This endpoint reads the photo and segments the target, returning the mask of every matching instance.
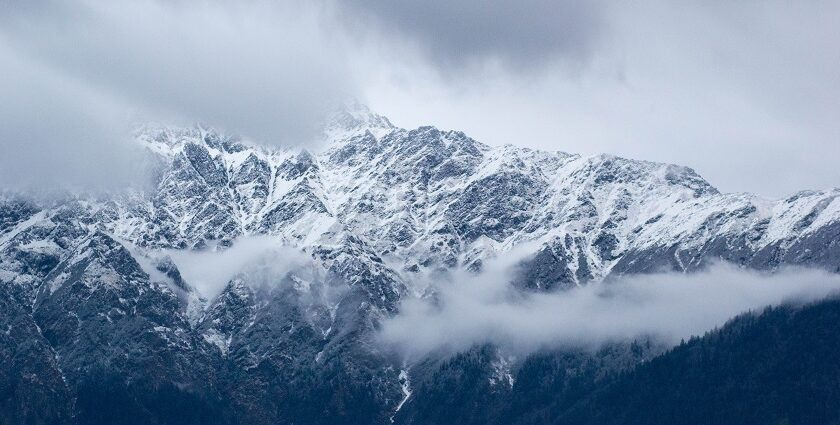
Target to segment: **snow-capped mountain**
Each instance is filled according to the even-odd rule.
[[[228,244],[241,235],[270,234],[301,248],[350,244],[388,263],[399,274],[457,267],[478,268],[483,260],[528,242],[541,247],[539,261],[550,261],[556,274],[535,285],[575,284],[617,273],[637,272],[664,267],[680,270],[694,270],[708,258],[721,258],[754,267],[771,269],[783,263],[814,264],[838,271],[836,244],[821,244],[837,234],[840,211],[839,190],[802,192],[782,200],[768,200],[751,194],[722,194],[690,168],[600,155],[589,157],[509,146],[489,147],[459,132],[423,127],[411,131],[399,128],[358,104],[335,115],[325,131],[325,148],[318,152],[251,145],[204,129],[144,128],[138,135],[138,141],[160,156],[164,169],[154,194],[114,204],[115,214],[99,221],[104,230],[141,247],[199,248],[216,243]]]
[[[459,132],[426,127],[405,130],[356,103],[337,112],[325,126],[323,145],[315,149],[265,146],[200,127],[178,128],[150,125],[137,130],[136,140],[155,160],[154,186],[150,191],[129,190],[107,198],[71,194],[60,200],[40,201],[6,193],[0,202],[0,311],[8,329],[0,329],[0,384],[17,395],[5,398],[6,411],[25,411],[40,403],[51,406],[35,416],[47,419],[107,417],[98,400],[117,397],[113,404],[139,413],[180,403],[203,411],[205,421],[256,423],[301,422],[340,418],[344,422],[386,422],[405,399],[409,377],[396,361],[371,340],[381,318],[397,313],[400,300],[419,291],[418,278],[453,268],[480,271],[486,261],[514,250],[528,250],[515,283],[530,290],[564,288],[622,274],[672,270],[690,272],[718,259],[769,271],[783,265],[807,265],[840,273],[840,189],[802,192],[778,201],[754,195],[721,193],[690,168],[602,155],[589,157],[510,146],[490,147]],[[302,253],[312,261],[283,273],[284,284],[264,288],[242,276],[231,280],[217,296],[199,293],[165,254],[171,250],[225,250],[243,237],[265,235]]]

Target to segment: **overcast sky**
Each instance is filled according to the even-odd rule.
[[[0,148],[0,180],[69,180],[81,184],[126,172],[122,135],[138,120],[207,123],[271,143],[308,143],[315,133],[320,109],[335,99],[356,97],[404,128],[427,124],[461,130],[486,144],[511,144],[586,154],[605,152],[635,158],[690,165],[723,191],[752,191],[776,198],[800,189],[840,187],[840,28],[840,1],[655,1],[621,2],[543,0],[500,1],[460,0],[398,2],[389,0],[249,1],[232,4],[220,1],[83,1],[79,2],[0,0]]]

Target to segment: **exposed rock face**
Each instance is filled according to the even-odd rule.
[[[769,271],[786,264],[815,266],[840,273],[840,190],[801,193],[777,202],[746,194],[722,194],[689,168],[600,155],[588,157],[507,146],[490,148],[458,132],[432,128],[402,129],[359,105],[337,114],[327,126],[323,151],[258,146],[202,128],[180,129],[148,127],[137,132],[137,140],[158,158],[156,185],[150,193],[125,192],[104,200],[80,195],[44,204],[6,193],[0,201],[0,394],[2,422],[108,422],[134,414],[139,422],[252,423],[387,422],[405,396],[408,373],[373,341],[380,320],[398,311],[400,299],[421,289],[411,286],[414,279],[448,269],[480,270],[488,259],[516,250],[529,250],[514,283],[531,291],[565,288],[616,275],[667,270],[692,271],[718,259]],[[159,250],[225,249],[246,235],[267,235],[306,254],[310,264],[285,271],[271,287],[243,278],[232,279],[219,295],[206,300]],[[480,369],[497,373],[486,361]]]

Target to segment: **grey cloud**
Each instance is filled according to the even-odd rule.
[[[603,28],[603,11],[600,1],[560,0],[491,1],[473,0],[453,1],[441,0],[423,1],[350,0],[341,2],[345,11],[364,26],[372,24],[387,34],[386,38],[403,37],[414,43],[439,66],[445,70],[495,61],[508,68],[517,70],[565,59],[575,62],[586,61],[599,41]]]
[[[198,120],[271,143],[299,143],[315,135],[321,114],[328,104],[352,91],[339,40],[330,38],[324,28],[318,8],[292,1],[278,2],[259,1],[236,4],[224,2],[170,2],[147,0],[138,2],[86,1],[72,8],[50,1],[40,8],[26,8],[6,19],[3,30],[20,52],[30,55],[52,68],[99,88],[166,119]]]
[[[288,144],[309,143],[317,134],[326,109],[336,101],[353,94],[355,87],[344,55],[343,38],[326,31],[320,8],[292,0],[280,2],[256,1],[236,5],[225,2],[106,1],[90,0],[72,4],[56,1],[8,2],[0,19],[0,65],[3,69],[0,143],[5,152],[0,173],[4,184],[18,179],[27,184],[51,184],[79,183],[102,180],[125,168],[120,158],[127,154],[123,146],[131,124],[149,120],[178,124],[205,123],[264,142]]]
[[[43,191],[60,185],[62,189],[84,189],[105,190],[137,181],[143,170],[143,158],[127,141],[130,125],[130,117],[126,105],[93,90],[86,85],[18,55],[0,38],[0,144],[0,186]]]

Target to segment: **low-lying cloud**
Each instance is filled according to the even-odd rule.
[[[542,348],[563,347],[595,347],[604,343],[630,340],[641,337],[651,337],[665,343],[674,344],[693,335],[701,335],[740,313],[786,302],[804,302],[819,299],[840,289],[840,277],[815,270],[789,269],[771,275],[740,269],[728,264],[718,264],[703,272],[692,274],[669,273],[628,277],[607,283],[595,283],[558,293],[524,293],[509,286],[509,275],[496,269],[479,275],[455,273],[449,281],[438,284],[435,296],[424,299],[411,299],[404,302],[400,314],[384,322],[380,336],[382,341],[395,347],[409,359],[419,359],[431,353],[452,353],[465,350],[476,344],[492,343],[515,352],[525,353]]]
[[[279,282],[289,271],[302,269],[313,262],[303,252],[284,245],[279,239],[267,236],[240,237],[231,248],[204,251],[170,250],[166,252],[172,259],[185,281],[194,288],[202,296],[211,300],[221,293],[231,280],[238,277],[246,281],[249,285],[254,286]]]

